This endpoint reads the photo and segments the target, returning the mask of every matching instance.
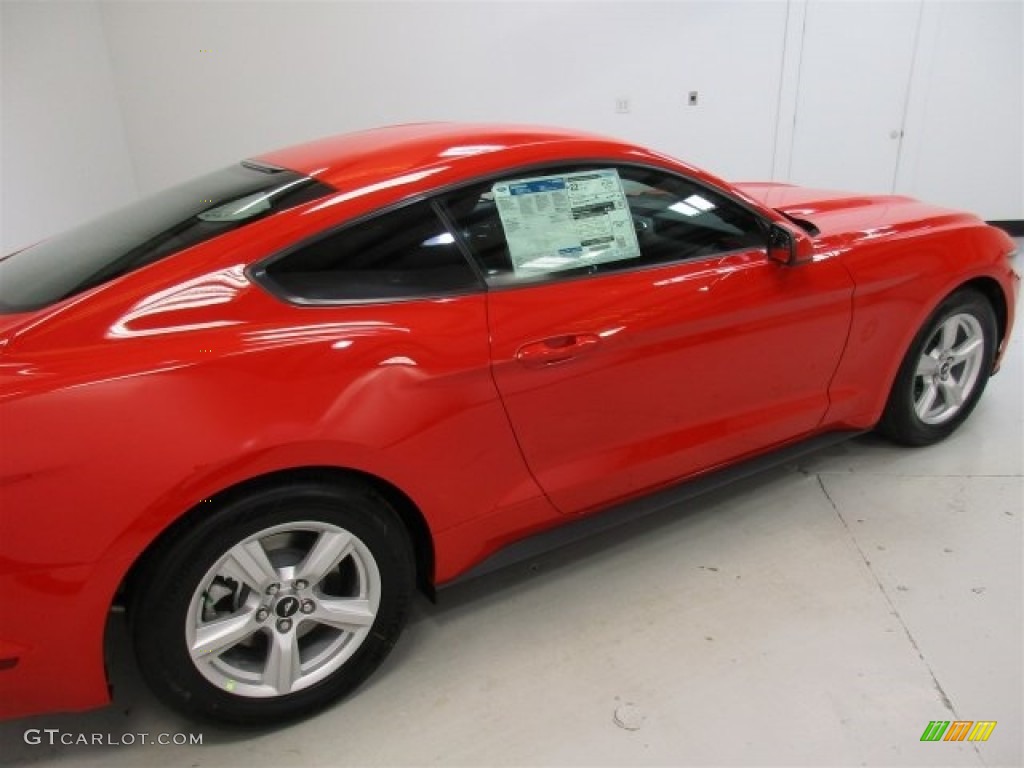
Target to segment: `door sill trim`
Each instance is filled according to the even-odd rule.
[[[665,509],[678,503],[698,497],[738,481],[863,434],[863,430],[831,432],[812,437],[679,483],[646,496],[622,503],[510,543],[454,579],[437,586],[438,590],[443,590],[542,555]]]

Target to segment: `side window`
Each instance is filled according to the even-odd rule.
[[[290,298],[302,301],[339,301],[404,299],[457,293],[480,287],[478,278],[450,233],[438,218],[428,201],[413,204],[337,231],[280,258],[265,267],[265,280]]]
[[[733,251],[767,247],[767,229],[756,215],[723,195],[688,180],[642,169],[629,169],[624,185],[645,261],[655,263],[719,255]]]
[[[738,250],[766,247],[765,227],[754,213],[713,190],[679,177],[649,169],[632,167],[590,167],[522,174],[476,185],[448,196],[444,203],[478,260],[490,284],[503,285],[620,270],[718,255]]]

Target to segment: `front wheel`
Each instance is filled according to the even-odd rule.
[[[147,569],[133,601],[131,619],[136,652],[143,675],[161,699],[189,715],[243,725],[266,725],[309,714],[355,688],[382,662],[402,631],[415,580],[410,543],[400,519],[384,499],[363,485],[339,486],[302,483],[260,491],[229,503],[164,547]]]
[[[974,290],[966,289],[953,294],[941,303],[914,340],[897,374],[879,429],[884,434],[898,442],[911,445],[927,445],[948,437],[969,415],[984,390],[992,368],[997,336],[995,315],[987,298]]]

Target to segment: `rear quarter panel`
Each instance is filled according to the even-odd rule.
[[[33,385],[8,385],[3,402],[4,432],[16,438],[0,449],[5,513],[10,516],[0,551],[25,566],[92,562],[115,551],[117,537],[132,536],[124,551],[135,551],[175,517],[216,492],[255,475],[291,467],[324,465],[350,468],[380,476],[413,497],[434,531],[458,525],[473,515],[518,502],[537,493],[521,459],[490,376],[485,303],[483,295],[373,307],[301,308],[281,305],[252,287],[239,301],[262,303],[266,314],[261,322],[197,331],[168,329],[163,339],[125,337],[101,346],[35,353],[6,364],[32,373]]]
[[[232,297],[214,306],[189,307],[187,302],[170,302],[179,309],[155,313],[97,311],[89,315],[47,325],[45,342],[8,350],[0,361],[0,414],[4,435],[0,451],[0,617],[20,616],[0,626],[0,651],[20,658],[14,671],[0,673],[0,717],[56,708],[77,709],[103,704],[107,697],[102,654],[106,614],[121,580],[147,546],[184,514],[206,515],[207,500],[227,488],[260,475],[293,468],[323,466],[358,470],[392,483],[413,499],[434,535],[496,509],[547,504],[524,466],[490,375],[484,295],[373,306],[302,308],[281,303],[236,274]],[[451,557],[439,552],[434,560],[443,566]]]

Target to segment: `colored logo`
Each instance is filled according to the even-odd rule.
[[[922,741],[965,741],[982,742],[988,740],[998,721],[930,721],[920,739]]]

